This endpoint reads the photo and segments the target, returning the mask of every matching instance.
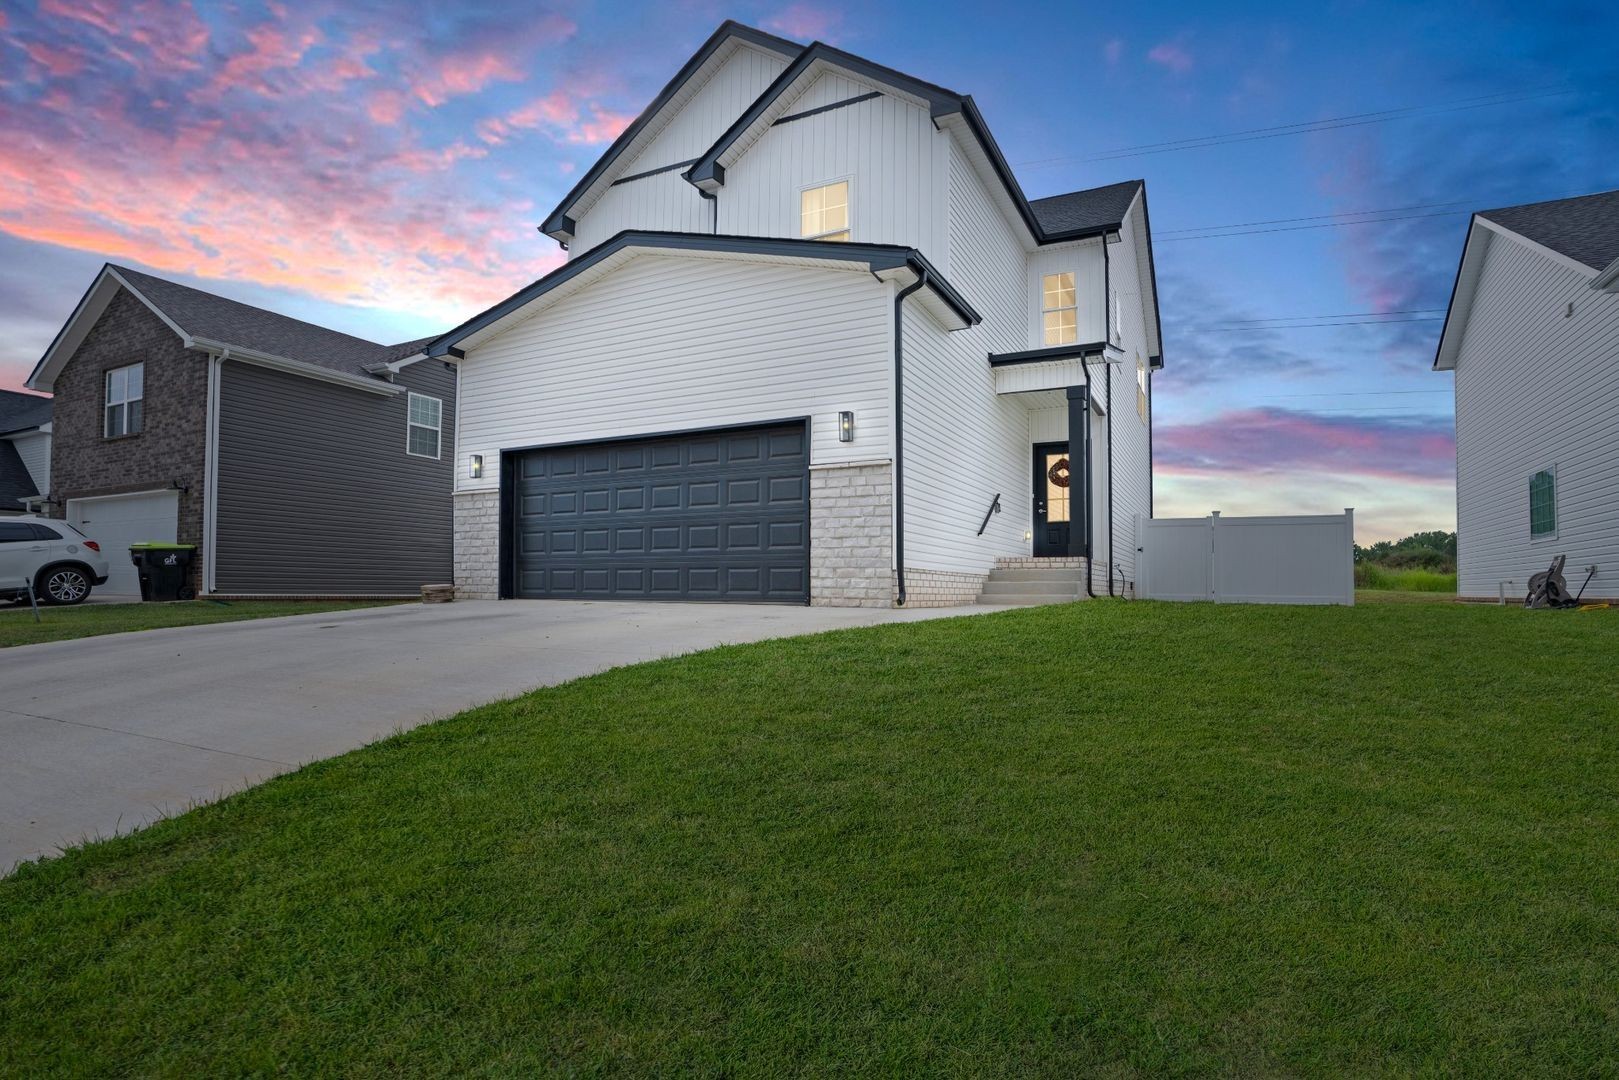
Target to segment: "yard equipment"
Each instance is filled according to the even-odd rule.
[[[1557,555],[1548,570],[1535,574],[1530,578],[1525,603],[1526,608],[1573,608],[1577,602],[1568,592],[1563,570],[1567,555]]]

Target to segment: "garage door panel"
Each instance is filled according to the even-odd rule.
[[[518,461],[514,512],[515,592],[522,597],[563,597],[806,601],[808,588],[808,443],[801,426],[665,437],[641,441],[528,452]]]
[[[175,543],[177,537],[178,491],[158,491],[122,496],[111,496],[68,500],[66,514],[69,522],[101,545],[109,564],[109,579],[100,591],[111,594],[139,594],[139,578],[127,552],[131,544],[144,541]]]

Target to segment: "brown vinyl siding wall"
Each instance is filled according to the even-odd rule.
[[[452,580],[451,484],[454,465],[455,373],[438,360],[423,360],[402,369],[396,381],[402,392],[391,398],[230,360],[221,366],[216,529],[217,563],[215,589],[220,594],[412,595],[423,585]],[[438,461],[406,455],[406,409],[410,389],[443,400],[443,423]]]

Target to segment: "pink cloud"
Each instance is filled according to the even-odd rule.
[[[1147,53],[1148,59],[1177,74],[1185,74],[1191,71],[1194,65],[1194,59],[1188,50],[1178,43],[1165,42],[1153,46]]]
[[[792,3],[776,14],[763,21],[763,27],[785,37],[803,40],[833,40],[837,29],[844,19],[841,11],[807,3]]]
[[[125,59],[136,60],[126,45],[138,45],[161,65],[178,70],[194,70],[202,67],[200,59],[209,41],[209,32],[187,0],[42,0],[38,9],[43,14],[93,27],[110,39],[110,52]]]
[[[48,75],[55,78],[69,77],[82,71],[85,66],[85,57],[81,51],[73,47],[56,47],[39,42],[31,42],[24,45],[25,54]]]
[[[453,97],[476,93],[494,81],[520,81],[524,77],[522,71],[507,57],[490,52],[445,61],[417,74],[410,88],[412,94],[425,105],[434,108]]]
[[[584,103],[568,91],[557,89],[501,117],[486,118],[475,126],[479,138],[492,145],[503,143],[520,131],[545,129],[560,141],[576,144],[596,144],[608,142],[617,137],[634,119],[631,115],[610,111],[594,103]]]
[[[1202,421],[1159,426],[1155,433],[1155,465],[1166,474],[1230,476],[1322,474],[1418,481],[1448,481],[1454,474],[1454,436],[1450,421],[1391,419],[1369,416],[1329,416],[1272,408],[1230,411]]]

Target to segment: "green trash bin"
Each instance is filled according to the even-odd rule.
[[[195,592],[190,583],[190,572],[196,549],[194,545],[152,542],[131,544],[130,553],[133,564],[137,567],[143,601],[166,602],[194,599]]]

